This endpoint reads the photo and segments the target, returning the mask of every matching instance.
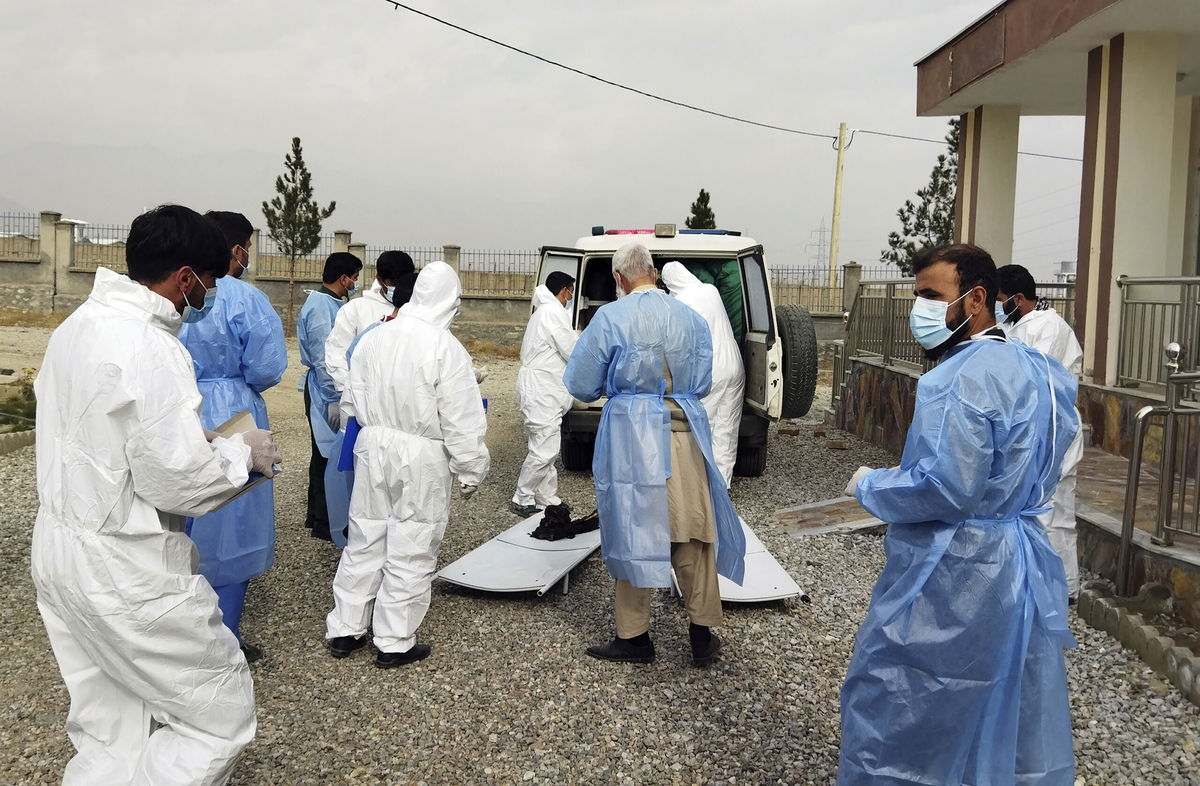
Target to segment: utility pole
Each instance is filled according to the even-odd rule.
[[[837,145],[837,154],[830,247],[829,256],[829,275],[828,286],[832,289],[837,287],[837,265],[840,235],[841,200],[842,192],[844,156],[846,148],[846,140],[847,126],[843,121],[839,126]]]

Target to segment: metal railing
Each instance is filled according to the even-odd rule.
[[[122,273],[126,270],[125,248],[129,230],[128,225],[84,224],[77,224],[74,230],[74,257],[71,267],[77,270],[92,271],[99,267],[106,267]]]
[[[932,367],[909,330],[908,317],[912,307],[914,278],[895,278],[894,279],[861,281],[851,309],[847,316],[846,340],[836,350],[832,395],[835,401],[839,400],[845,376],[850,370],[849,360],[856,357],[876,357],[886,366],[898,366],[922,373]],[[1064,319],[1073,324],[1074,310],[1074,283],[1048,283],[1037,285],[1037,291]]]
[[[1134,278],[1122,276],[1116,282],[1121,293],[1120,321],[1117,366],[1117,385],[1124,387],[1147,387],[1159,390],[1166,389],[1165,367],[1158,362],[1159,348],[1177,336],[1194,341],[1200,334],[1200,277]],[[1200,401],[1200,395],[1194,389],[1184,394],[1185,400]]]
[[[843,308],[844,267],[837,270],[836,286],[829,287],[829,270],[825,267],[777,265],[771,264],[769,268],[774,299],[777,304],[798,304],[815,314],[842,314]],[[861,268],[861,279],[879,280],[895,278],[899,273],[896,267],[882,266]]]
[[[1179,344],[1172,342],[1163,350],[1168,361],[1162,366],[1166,382],[1166,405],[1144,407],[1136,414],[1131,457],[1128,470],[1117,575],[1118,594],[1130,595],[1133,533],[1138,509],[1137,502],[1147,434],[1151,418],[1162,420],[1156,520],[1153,541],[1170,546],[1177,534],[1200,536],[1200,409],[1182,401],[1183,393],[1200,383],[1200,370],[1179,373],[1179,362],[1183,352]]]

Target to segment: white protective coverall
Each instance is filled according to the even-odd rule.
[[[371,325],[390,315],[394,309],[392,302],[385,297],[377,278],[362,296],[349,300],[338,312],[325,345],[325,360],[327,369],[339,394],[345,390],[349,372],[347,353],[356,336]]]
[[[490,456],[485,444],[486,420],[469,353],[448,330],[461,298],[456,272],[440,260],[426,265],[418,276],[411,301],[402,307],[396,319],[366,332],[354,352],[342,407],[362,426],[355,445],[355,478],[350,507],[349,536],[333,582],[335,606],[327,618],[327,638],[364,635],[370,623],[378,651],[406,652],[416,644],[416,632],[429,608],[438,552],[448,520],[452,472],[463,485],[479,486],[490,468]]]
[[[555,462],[560,450],[562,418],[570,408],[573,398],[563,385],[563,373],[577,340],[577,335],[571,324],[570,314],[544,284],[537,287],[534,294],[536,309],[527,326],[521,348],[521,363],[516,382],[517,403],[523,419],[528,445],[528,453],[520,471],[513,502],[521,506],[533,505],[539,508],[559,504]]]
[[[124,276],[100,267],[90,297],[52,334],[37,382],[37,481],[40,503],[32,541],[32,570],[38,606],[71,700],[66,729],[77,753],[65,767],[63,784],[221,784],[227,780],[237,756],[256,734],[253,683],[235,637],[223,623],[214,590],[196,571],[196,549],[184,531],[185,517],[207,515],[247,482],[251,453],[240,437],[207,441],[198,415],[201,402],[190,357],[176,337],[182,322],[172,302]],[[152,719],[162,725],[151,733]]]
[[[1053,510],[1037,518],[1046,530],[1051,545],[1063,560],[1070,598],[1078,595],[1080,582],[1079,578],[1076,525],[1076,489],[1078,465],[1084,453],[1083,429],[1079,430],[1064,457],[1060,479],[1051,502]],[[1071,326],[1051,308],[1030,311],[1015,324],[1005,323],[1003,327],[1009,336],[1057,360],[1078,380],[1082,371],[1082,349]]]
[[[710,421],[715,462],[728,488],[736,459],[737,445],[744,394],[745,371],[741,353],[736,340],[722,299],[716,287],[702,282],[680,262],[669,262],[663,267],[662,278],[673,296],[700,314],[709,326],[713,347],[712,388],[701,401]]]

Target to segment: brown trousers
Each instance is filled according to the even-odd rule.
[[[703,454],[689,431],[679,431],[680,424],[672,422],[671,445],[672,475],[667,480],[668,513],[671,539],[671,560],[689,618],[694,624],[706,626],[720,625],[722,613],[715,559],[716,528]],[[616,582],[615,617],[618,638],[632,638],[648,631],[650,621],[651,589],[636,587],[623,579]]]

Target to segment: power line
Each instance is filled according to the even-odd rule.
[[[899,139],[937,144],[944,146],[947,144],[945,139],[940,140],[893,133],[876,131],[863,129],[857,129],[858,133]],[[1018,155],[1058,160],[1081,162],[1082,158],[1023,151],[1018,151]]]
[[[395,0],[384,0],[397,10],[403,9],[450,28],[544,63],[610,86],[678,107],[753,126],[798,135],[832,140],[836,144],[839,136],[774,125],[701,107],[646,91],[596,75],[490,37]],[[945,145],[945,141],[880,131],[852,129],[850,143],[855,132],[884,137]],[[1018,151],[1018,155],[1079,162],[1081,158],[1030,152]]]
[[[492,38],[407,5],[396,0],[383,0],[398,9],[406,10],[448,27],[512,51],[590,79],[655,100],[683,108],[749,125],[792,134],[832,140],[836,142],[838,136],[784,127],[757,121],[685,103],[607,79]]]

